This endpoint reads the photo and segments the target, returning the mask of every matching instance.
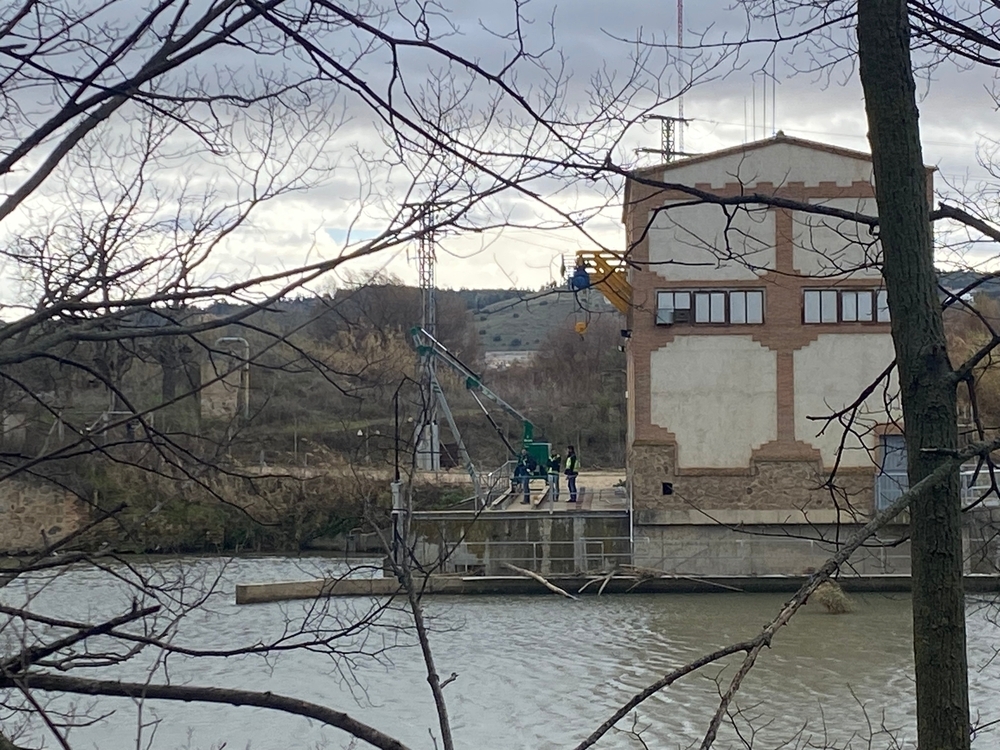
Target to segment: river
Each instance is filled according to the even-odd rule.
[[[434,598],[427,602],[439,672],[459,675],[445,690],[458,747],[491,750],[571,748],[637,691],[666,671],[706,652],[753,635],[779,609],[784,596],[724,593],[692,595],[640,595],[588,597],[576,603],[555,596]],[[740,695],[736,727],[721,732],[718,748],[744,747],[741,736],[758,748],[868,747],[867,738],[875,732],[873,748],[914,747],[914,718],[908,596],[900,595],[854,595],[854,612],[834,617],[808,605],[762,656]],[[387,614],[382,628],[345,641],[346,656],[336,661],[314,653],[292,652],[269,658],[247,657],[192,660],[173,656],[166,663],[172,682],[270,690],[341,709],[419,749],[435,747],[429,732],[438,733],[419,653],[398,612]],[[184,750],[275,750],[349,747],[341,732],[265,710],[157,702],[140,711],[128,700],[59,699],[51,707],[109,714],[96,724],[70,732],[72,748]],[[205,606],[183,620],[174,642],[202,648],[229,648],[278,635],[289,620],[301,620],[317,606],[313,601],[235,607],[235,583],[301,579],[336,570],[340,564],[322,559],[261,558],[226,561],[202,558],[161,562],[148,569],[180,598],[180,584],[219,579]],[[684,679],[640,706],[636,726],[650,748],[686,748],[700,741],[719,694],[737,664],[733,660]],[[0,594],[5,603],[20,603],[30,588],[34,610],[79,617],[121,612],[132,599],[120,581],[93,570],[76,569],[60,576],[15,582]],[[993,658],[1000,639],[993,609],[971,598],[968,606],[970,671],[975,724],[1000,719],[1000,661]],[[147,664],[88,671],[87,676],[141,679]],[[367,606],[366,600],[328,601],[330,615],[349,619]],[[615,730],[597,748],[641,748],[639,741]],[[1000,747],[1000,730],[986,729],[976,737],[977,750]],[[24,739],[55,747],[52,737],[39,731]],[[147,723],[138,745],[135,738],[138,724]]]

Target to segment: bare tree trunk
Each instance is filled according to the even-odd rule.
[[[892,328],[899,373],[911,485],[930,474],[957,445],[956,381],[948,358],[935,270],[926,173],[923,164],[910,51],[910,34],[906,0],[861,0],[858,5],[859,60],[873,159],[885,279],[892,319]],[[957,467],[931,493],[915,498],[911,506],[914,646],[918,735],[920,750],[957,750],[970,747],[969,713],[959,485]]]

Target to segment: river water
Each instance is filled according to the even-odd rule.
[[[555,596],[432,598],[427,603],[439,673],[459,675],[445,690],[458,748],[505,750],[571,748],[610,715],[618,705],[665,672],[708,651],[755,634],[776,613],[785,596],[727,593],[694,595],[640,595],[588,597],[576,603]],[[735,725],[724,727],[716,747],[869,748],[905,747],[914,748],[914,715],[908,597],[901,595],[855,595],[853,613],[834,617],[808,605],[764,653],[741,691]],[[438,730],[420,656],[401,612],[388,612],[375,630],[343,640],[345,655],[335,660],[318,653],[292,652],[269,658],[237,657],[194,660],[172,656],[153,679],[162,682],[165,668],[172,682],[266,690],[295,696],[342,710],[418,748],[434,748]],[[70,731],[72,748],[240,749],[349,748],[345,735],[306,720],[257,709],[156,702],[139,709],[124,699],[59,699],[50,708],[105,717],[93,725]],[[203,648],[230,648],[276,637],[291,622],[319,622],[314,601],[235,607],[235,583],[303,579],[338,569],[338,562],[271,558],[227,561],[205,558],[161,562],[149,569],[176,601],[211,582],[215,585],[204,606],[182,620],[174,643]],[[649,748],[687,748],[698,743],[736,661],[729,661],[684,679],[643,704],[634,720],[621,721],[621,729],[637,728]],[[18,581],[0,594],[5,603],[21,603],[30,590],[33,609],[69,617],[97,616],[127,610],[132,595],[122,582],[97,571],[80,569],[61,576]],[[970,598],[968,610],[970,669],[975,724],[1000,719],[1000,660],[994,659],[1000,636],[992,608]],[[332,600],[322,605],[328,616],[347,622],[369,606],[367,600]],[[128,665],[88,671],[86,676],[142,679],[149,664],[140,659]],[[612,731],[597,748],[642,748],[642,744],[626,732]],[[976,749],[1000,747],[1000,727],[979,732]],[[21,742],[58,746],[37,726]],[[137,744],[137,726],[145,724]]]

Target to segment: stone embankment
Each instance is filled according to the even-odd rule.
[[[0,484],[0,553],[15,554],[38,551],[81,528],[89,517],[89,507],[73,494],[54,486],[14,479],[7,479]]]

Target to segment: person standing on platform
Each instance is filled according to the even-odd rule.
[[[530,504],[530,476],[535,466],[535,462],[529,455],[527,449],[522,449],[522,451],[514,471],[513,477],[515,484],[520,483],[523,489],[523,497],[522,504]]]
[[[562,459],[560,453],[555,453],[550,456],[548,464],[549,491],[550,499],[554,502],[558,501],[560,492],[559,480],[559,476],[561,468]]]
[[[569,494],[568,502],[573,503],[577,502],[577,489],[576,482],[580,466],[578,457],[576,454],[574,446],[570,445],[567,449],[565,472]]]

